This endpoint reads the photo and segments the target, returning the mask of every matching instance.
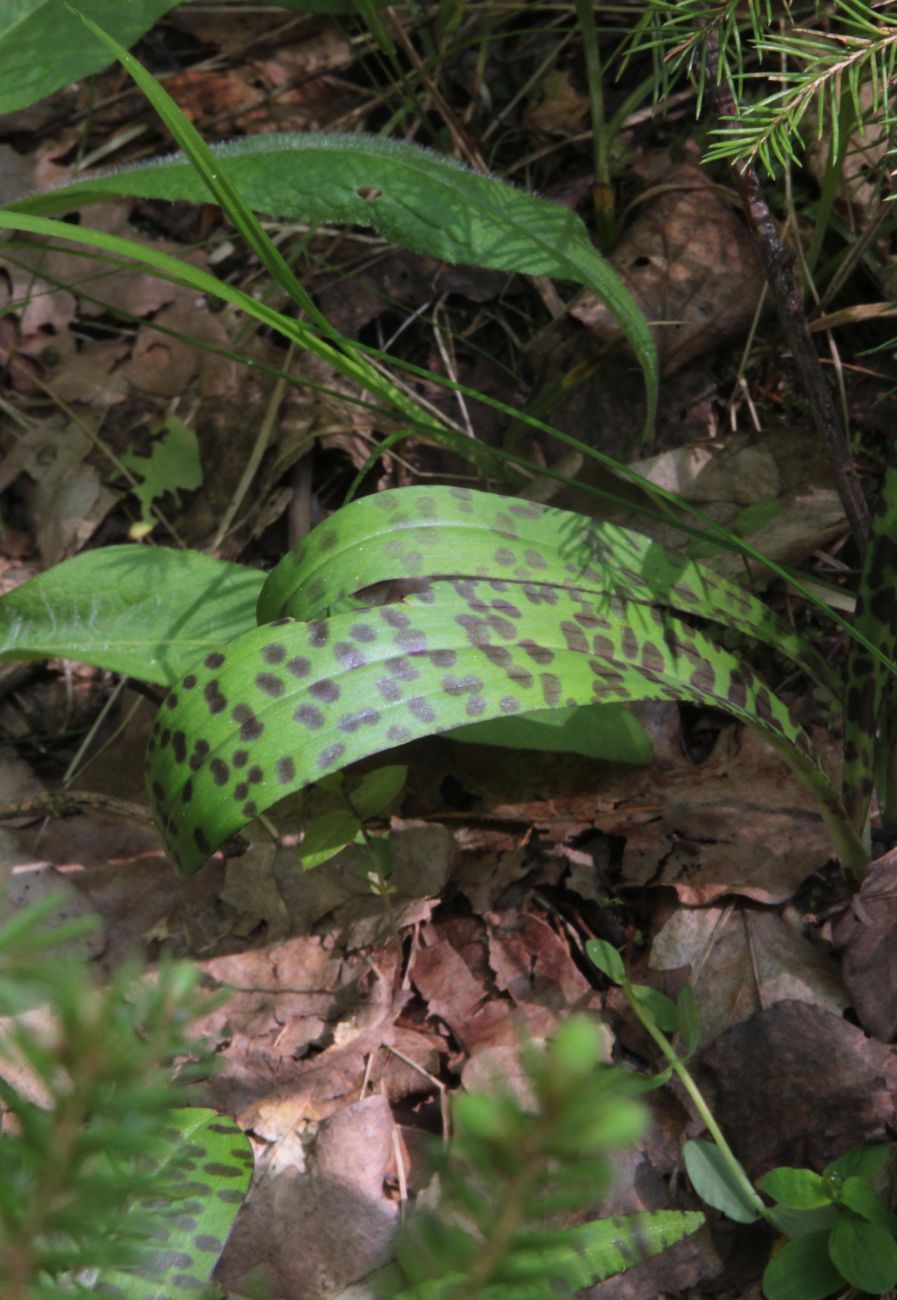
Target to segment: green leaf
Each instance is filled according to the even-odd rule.
[[[360,820],[364,821],[385,810],[403,790],[407,779],[407,766],[402,764],[383,765],[366,774],[349,790],[349,798],[355,812]]]
[[[897,1245],[891,1232],[845,1210],[840,1215],[829,1237],[829,1255],[834,1265],[848,1282],[859,1289],[878,1295],[897,1285]]]
[[[832,1191],[830,1182],[811,1170],[803,1168],[780,1167],[770,1171],[764,1176],[761,1186],[763,1191],[781,1204],[794,1209],[805,1210],[826,1206],[832,1202]]]
[[[222,641],[253,625],[255,604],[265,575],[247,567],[213,559],[194,552],[122,544],[88,552],[57,565],[0,598],[0,662],[58,656],[75,659],[156,684],[172,685],[200,655],[215,649]]]
[[[813,676],[835,698],[840,698],[840,682],[816,650],[763,603],[737,584],[636,532],[552,507],[466,489],[430,486],[382,492],[350,503],[298,543],[269,574],[259,601],[258,620],[265,623],[286,615],[307,620],[356,602],[356,592],[372,584],[394,580],[418,581],[430,574],[472,578],[489,577],[515,584],[533,582],[569,587],[605,596],[616,594],[715,621],[771,646]],[[364,548],[364,566],[358,564],[359,549]]]
[[[658,1027],[665,1032],[674,1032],[678,1025],[676,1005],[668,996],[650,986],[644,985],[631,985],[631,992],[633,996],[650,1016]]]
[[[358,818],[348,811],[334,810],[322,814],[311,822],[305,832],[300,848],[300,854],[303,867],[308,870],[323,864],[355,840],[361,829]]]
[[[176,1179],[182,1195],[173,1200],[167,1218],[167,1232],[158,1245],[147,1244],[141,1252],[140,1264],[128,1269],[102,1270],[94,1288],[107,1288],[109,1294],[122,1294],[129,1300],[148,1300],[162,1293],[174,1300],[195,1300],[208,1284],[251,1180],[253,1161],[251,1145],[243,1132],[227,1117],[209,1109],[191,1108],[171,1110],[156,1159],[158,1166]]]
[[[615,984],[622,985],[626,982],[626,975],[624,963],[618,950],[607,941],[599,939],[589,939],[586,944],[586,951],[587,955],[594,965],[609,979]]]
[[[825,1207],[809,1210],[792,1210],[780,1204],[769,1208],[769,1220],[782,1235],[794,1239],[810,1234],[830,1229],[837,1220],[840,1210],[830,1201]]]
[[[758,1206],[749,1200],[720,1151],[714,1144],[704,1141],[689,1141],[684,1144],[683,1154],[688,1174],[697,1195],[709,1205],[725,1214],[736,1222],[753,1223],[759,1218]]]
[[[854,1148],[828,1165],[824,1171],[825,1176],[846,1178],[852,1176],[870,1178],[885,1166],[890,1154],[890,1147],[884,1144]]]
[[[540,710],[506,719],[496,719],[452,730],[444,734],[450,739],[465,743],[492,745],[511,749],[576,754],[604,761],[643,764],[651,762],[652,750],[646,733],[636,717],[624,706],[604,704],[582,706],[575,709]]]
[[[195,432],[170,413],[164,419],[151,444],[148,457],[129,451],[120,456],[121,463],[133,472],[140,481],[131,489],[141,504],[142,515],[140,536],[145,536],[157,522],[152,513],[152,505],[170,492],[178,502],[180,490],[194,490],[202,485],[203,477],[198,441]]]
[[[625,1271],[640,1262],[667,1249],[703,1226],[706,1217],[700,1212],[665,1210],[614,1217],[580,1225],[566,1231],[561,1243],[528,1250],[524,1247],[514,1250],[502,1266],[500,1283],[481,1291],[482,1300],[505,1297],[509,1300],[517,1293],[514,1287],[515,1279],[542,1278],[551,1277],[563,1278],[566,1285],[577,1290]]]
[[[574,213],[487,176],[473,172],[451,159],[396,140],[356,135],[308,134],[252,136],[212,148],[218,172],[252,211],[315,225],[334,221],[372,228],[392,242],[415,252],[449,261],[570,280],[588,287],[607,304],[633,348],[643,371],[648,395],[648,426],[653,425],[658,375],[656,348],[642,313],[614,269],[592,248],[585,226]],[[16,202],[22,213],[41,214],[63,211],[113,195],[207,202],[207,194],[187,160],[176,157],[87,179]]]
[[[862,1218],[887,1230],[893,1234],[897,1229],[897,1217],[887,1210],[872,1186],[865,1177],[853,1175],[845,1179],[840,1189],[837,1200]]]
[[[0,114],[6,114],[28,106],[64,86],[101,70],[113,61],[109,52],[99,40],[86,34],[80,20],[58,0],[8,0],[0,9]],[[180,0],[82,0],[79,7],[126,46],[133,44],[163,15],[182,1]]]
[[[697,1050],[700,1043],[701,1031],[701,1020],[692,985],[684,984],[678,995],[675,1003],[676,1017],[676,1028],[682,1041],[682,1050],[685,1060],[689,1059]]]
[[[774,1254],[764,1273],[762,1283],[764,1295],[770,1300],[823,1300],[844,1285],[844,1279],[829,1258],[827,1250],[829,1233],[825,1231],[806,1235],[787,1243]]]

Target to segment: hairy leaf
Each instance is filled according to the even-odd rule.
[[[79,660],[157,684],[170,685],[199,657],[254,623],[254,607],[265,575],[244,566],[217,560],[192,552],[123,544],[88,552],[51,568],[0,598],[0,661],[44,658],[56,655]]]
[[[648,397],[648,425],[653,424],[658,374],[656,350],[643,315],[614,269],[592,248],[585,226],[573,212],[510,186],[496,178],[476,173],[449,158],[409,144],[378,137],[311,133],[249,137],[213,147],[221,173],[250,209],[277,217],[317,224],[336,221],[371,227],[395,244],[440,259],[569,280],[587,286],[606,302],[634,350],[644,373]],[[115,195],[208,202],[208,193],[184,157],[175,157],[103,174],[20,200],[13,207],[24,213],[47,215]]]

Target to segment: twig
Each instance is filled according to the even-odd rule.
[[[794,254],[782,244],[770,209],[765,199],[757,171],[752,162],[740,166],[734,162],[731,168],[734,181],[750,224],[758,243],[772,297],[778,312],[782,328],[807,396],[815,427],[825,446],[834,471],[838,492],[853,536],[862,553],[869,536],[870,516],[842,424],[827,384],[811,335],[799,288],[794,273]],[[706,37],[706,58],[716,114],[722,124],[737,117],[737,107],[730,86],[720,78],[718,37],[715,31],[708,29]]]

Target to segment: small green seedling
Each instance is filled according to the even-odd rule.
[[[684,985],[675,1003],[657,990],[630,982],[620,952],[604,940],[588,941],[587,954],[607,978],[621,987],[633,1011],[662,1052],[668,1066],[652,1083],[666,1082],[674,1072],[684,1086],[714,1140],[685,1142],[683,1156],[693,1188],[703,1201],[735,1221],[747,1224],[763,1219],[787,1241],[772,1256],[762,1279],[766,1300],[822,1300],[846,1286],[877,1295],[897,1285],[897,1218],[883,1203],[871,1181],[889,1159],[889,1148],[882,1145],[853,1149],[827,1166],[821,1175],[809,1169],[779,1167],[764,1175],[760,1188],[775,1204],[770,1206],[760,1197],[728,1143],[686,1065],[700,1042],[700,1024],[692,989]],[[681,1053],[665,1035],[678,1033]]]

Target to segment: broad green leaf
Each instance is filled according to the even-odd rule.
[[[347,845],[353,842],[360,830],[360,824],[358,818],[348,811],[334,810],[323,813],[313,820],[306,829],[299,851],[303,867],[309,870],[321,865],[343,850]]]
[[[163,1294],[171,1300],[197,1300],[208,1285],[214,1268],[224,1248],[234,1220],[249,1187],[253,1164],[251,1144],[241,1130],[227,1117],[209,1109],[189,1108],[169,1111],[167,1129],[163,1131],[156,1159],[160,1170],[165,1170],[176,1182],[181,1195],[173,1199],[167,1217],[167,1233],[142,1250],[140,1263],[132,1268],[102,1271],[94,1288],[104,1294],[125,1296],[128,1300],[149,1300]]]
[[[594,965],[609,979],[616,985],[623,985],[626,980],[625,966],[618,950],[606,940],[596,939],[589,939],[586,944],[586,951],[587,955]]]
[[[651,762],[652,748],[646,733],[636,717],[624,706],[605,704],[583,706],[573,709],[538,710],[528,714],[488,721],[448,731],[446,737],[460,742],[499,746],[511,749],[576,754],[609,762],[644,764]]]
[[[149,743],[148,769],[154,813],[173,856],[184,872],[194,872],[222,841],[277,800],[358,759],[477,719],[596,701],[681,698],[724,710],[759,728],[815,795],[844,860],[853,865],[865,852],[843,834],[843,813],[808,739],[780,701],[739,661],[689,626],[648,606],[609,598],[593,603],[586,594],[531,582],[437,581],[396,605],[347,612],[305,623],[280,620],[244,634],[196,664],[166,700]]]
[[[651,986],[635,984],[631,986],[631,992],[634,998],[650,1016],[658,1027],[665,1032],[670,1033],[675,1031],[678,1025],[676,1005],[669,997]]]
[[[0,9],[0,114],[6,114],[28,106],[64,86],[101,70],[113,61],[109,52],[99,40],[86,33],[80,20],[59,0],[5,0]],[[133,44],[163,15],[182,0],[80,0],[80,8],[125,46]]]
[[[843,780],[843,799],[853,826],[862,832],[870,805],[875,767],[875,746],[885,692],[891,684],[891,677],[880,661],[874,660],[858,642],[851,641],[848,654],[844,707],[845,727]],[[897,460],[896,450],[888,464],[864,559],[854,619],[855,628],[892,659],[897,649]],[[881,801],[885,800],[885,791],[880,791]]]
[[[676,1028],[682,1041],[682,1052],[686,1060],[695,1054],[700,1043],[701,1031],[701,1020],[693,989],[690,984],[684,984],[676,999]]]
[[[763,1292],[768,1300],[823,1300],[844,1286],[844,1279],[829,1258],[827,1248],[829,1233],[825,1231],[806,1235],[787,1243],[774,1254],[763,1275]]]
[[[879,1295],[897,1285],[897,1243],[890,1231],[867,1221],[848,1210],[843,1210],[829,1237],[829,1255],[833,1263],[847,1281],[860,1290]]]
[[[248,567],[212,559],[194,552],[124,544],[88,552],[57,565],[0,598],[0,662],[58,656],[75,659],[156,684],[171,685],[197,658],[254,623],[254,607],[265,575]]]
[[[494,177],[478,174],[449,158],[402,142],[377,137],[307,134],[249,136],[213,148],[220,173],[250,210],[314,225],[333,221],[372,228],[396,245],[443,260],[571,280],[590,288],[607,304],[633,348],[643,370],[648,398],[648,426],[653,425],[658,377],[657,351],[643,315],[614,269],[592,248],[584,223],[570,210],[518,190]],[[95,177],[17,201],[16,209],[35,215],[59,212],[113,195],[206,202],[208,193],[187,161],[179,156]]]
[[[837,1200],[862,1218],[894,1233],[897,1229],[897,1218],[887,1210],[869,1181],[864,1177],[853,1175],[846,1179],[841,1187]]]
[[[393,764],[379,767],[365,774],[361,779],[349,792],[349,799],[358,818],[363,821],[384,811],[403,790],[407,779],[407,765]]]
[[[765,1174],[761,1185],[764,1192],[784,1206],[795,1209],[805,1210],[823,1207],[831,1203],[832,1191],[830,1182],[812,1170],[804,1168],[778,1167]]]
[[[734,1176],[718,1147],[706,1141],[689,1141],[684,1144],[683,1154],[688,1174],[696,1193],[704,1202],[740,1223],[753,1223],[759,1216],[758,1205],[748,1199],[744,1190]]]
[[[296,545],[269,575],[259,600],[258,617],[260,624],[286,615],[305,620],[338,610],[364,587],[393,580],[419,583],[429,575],[494,579],[498,584],[545,583],[603,595],[617,594],[709,619],[769,644],[808,672],[836,697],[841,686],[822,657],[767,606],[738,585],[641,534],[552,507],[467,489],[427,486],[386,491],[350,503]]]
[[[825,1207],[809,1210],[793,1210],[781,1205],[776,1205],[769,1208],[768,1217],[771,1223],[781,1235],[793,1239],[830,1229],[838,1219],[839,1209],[830,1201]]]
[[[886,1145],[876,1145],[853,1148],[827,1166],[824,1172],[826,1176],[846,1178],[852,1176],[870,1178],[885,1166],[892,1149]]]

